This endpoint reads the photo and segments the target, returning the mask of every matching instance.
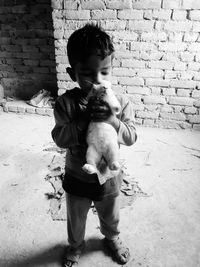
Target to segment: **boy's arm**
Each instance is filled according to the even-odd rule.
[[[55,126],[52,131],[52,137],[57,146],[63,148],[68,148],[77,145],[83,144],[85,141],[85,135],[88,124],[88,123],[84,118],[80,118],[76,120],[72,119],[74,115],[73,112],[75,112],[74,108],[68,103],[66,104],[63,98],[60,98],[56,101],[54,109],[55,125]]]
[[[129,100],[125,101],[126,97],[125,99],[120,98],[122,99],[119,99],[122,107],[122,110],[119,117],[112,116],[110,119],[109,123],[115,128],[118,133],[118,140],[119,144],[121,144],[129,146],[135,143],[137,139],[136,128],[135,130],[134,121],[134,114],[132,106],[130,101]]]

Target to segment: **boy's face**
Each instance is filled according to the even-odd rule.
[[[108,56],[103,59],[99,56],[95,54],[89,57],[85,62],[81,62],[77,63],[72,71],[74,72],[74,80],[77,81],[81,89],[87,94],[88,94],[93,86],[93,85],[97,85],[102,83],[102,81],[110,81],[111,79],[112,55]]]

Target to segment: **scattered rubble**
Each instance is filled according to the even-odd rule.
[[[65,155],[64,156],[65,150],[57,147],[52,143],[50,147],[43,149],[45,151],[53,152],[52,160],[48,166],[49,172],[45,178],[45,180],[49,182],[52,186],[53,192],[49,193],[46,193],[46,197],[50,200],[50,209],[49,211],[53,220],[66,220],[66,204],[65,195],[64,191],[62,187],[62,182],[64,177]],[[121,209],[131,205],[135,201],[137,197],[149,197],[151,196],[144,192],[143,191],[138,184],[138,182],[127,173],[127,169],[125,165],[126,165],[124,160],[121,160],[122,167],[123,173],[123,180],[121,190]],[[95,210],[92,205],[91,207],[95,214]]]

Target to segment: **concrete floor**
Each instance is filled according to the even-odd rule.
[[[121,157],[126,159],[129,173],[137,180],[140,186],[150,197],[138,197],[132,205],[121,209],[121,225],[122,235],[131,249],[133,258],[126,266],[133,267],[200,267],[200,154],[200,132],[157,129],[138,127],[138,141],[133,147],[123,147],[121,151]],[[44,194],[52,191],[52,187],[44,178],[48,172],[48,165],[52,160],[53,152],[44,151],[52,142],[50,132],[54,124],[53,118],[44,116],[32,115],[19,115],[12,113],[0,113],[0,267],[17,266],[21,267],[46,266],[61,266],[61,258],[64,252],[67,238],[65,221],[53,221],[49,212],[49,203]],[[90,212],[88,218],[86,237],[87,245],[86,250],[80,261],[80,267],[112,267],[120,265],[113,261],[110,255],[103,247],[101,234],[99,233],[97,216]]]

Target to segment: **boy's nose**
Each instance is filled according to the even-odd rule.
[[[97,85],[101,84],[103,80],[101,76],[101,74],[96,74],[93,78],[93,82],[96,86]]]

